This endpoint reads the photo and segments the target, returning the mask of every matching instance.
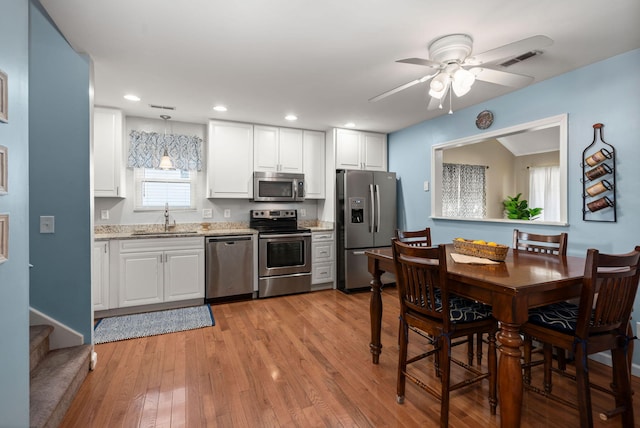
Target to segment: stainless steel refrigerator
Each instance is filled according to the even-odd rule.
[[[390,247],[392,238],[395,234],[396,222],[396,174],[392,172],[382,172],[351,170],[339,170],[336,175],[336,199],[338,242],[338,271],[338,288],[346,291],[369,287],[372,280],[367,268],[367,258],[363,252],[369,248]],[[395,282],[393,274],[385,274],[382,278],[383,283]]]

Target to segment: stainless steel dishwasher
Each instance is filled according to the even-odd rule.
[[[223,297],[239,296],[253,293],[254,274],[253,257],[253,244],[252,237],[248,235],[241,236],[231,236],[207,237],[205,250],[206,256],[205,278],[206,282],[205,299],[213,299]]]

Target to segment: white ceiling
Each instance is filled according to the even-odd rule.
[[[461,0],[180,0],[41,0],[42,5],[74,48],[94,59],[95,105],[119,107],[128,115],[156,118],[167,113],[175,120],[202,123],[209,119],[224,119],[323,130],[353,121],[358,129],[389,132],[447,113],[443,110],[428,111],[425,82],[371,104],[367,99],[427,74],[425,67],[394,62],[409,57],[427,58],[428,42],[447,34],[466,33],[474,38],[473,55],[534,35],[547,35],[555,44],[543,49],[543,54],[509,67],[509,71],[536,77],[534,83],[640,47],[640,0],[485,0],[481,1]],[[468,95],[453,100],[453,111],[508,93],[514,89],[477,81]],[[122,98],[127,93],[135,93],[143,99],[136,104]],[[220,114],[211,109],[217,103],[228,105],[229,111]],[[170,112],[149,108],[149,104],[177,107]],[[300,118],[294,123],[283,120],[291,112]]]

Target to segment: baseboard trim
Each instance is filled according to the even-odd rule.
[[[80,333],[32,307],[31,306],[29,315],[30,321],[30,325],[48,324],[54,327],[54,329],[49,338],[51,350],[76,346],[84,344],[84,336]]]
[[[606,365],[610,367],[612,366],[612,359],[610,353],[606,352],[602,352],[590,355],[590,359],[601,363]],[[631,367],[631,375],[636,377],[640,377],[640,365],[633,363]]]

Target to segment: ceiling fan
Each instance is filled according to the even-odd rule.
[[[452,92],[459,97],[465,95],[471,88],[475,80],[483,81],[506,86],[521,87],[531,82],[533,77],[504,71],[484,66],[503,59],[531,53],[532,57],[540,49],[552,44],[553,40],[546,36],[537,35],[495,48],[477,55],[471,55],[473,42],[472,38],[465,34],[454,34],[441,37],[432,42],[428,48],[430,59],[414,58],[401,59],[395,62],[425,66],[431,69],[429,74],[373,97],[369,101],[374,102],[413,86],[431,80],[429,91],[431,99],[427,109],[442,108],[442,100]]]

